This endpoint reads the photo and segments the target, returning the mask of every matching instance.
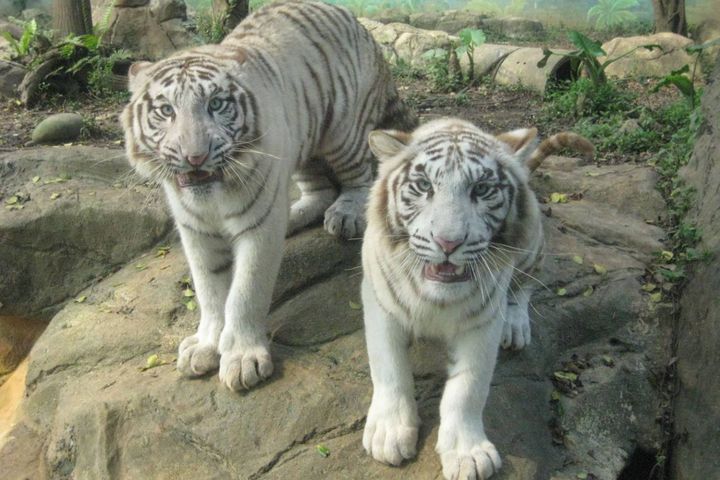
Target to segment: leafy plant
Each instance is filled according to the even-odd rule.
[[[681,92],[684,97],[692,107],[697,106],[698,94],[695,88],[695,83],[697,67],[701,60],[705,49],[720,44],[720,37],[701,44],[688,46],[685,50],[689,53],[696,55],[691,72],[688,63],[679,69],[673,71],[668,75],[662,78],[660,81],[651,91],[656,92],[660,89],[667,86],[674,86]]]
[[[568,34],[568,40],[578,49],[573,51],[565,53],[554,52],[546,48],[543,51],[544,56],[537,64],[538,68],[543,68],[547,63],[550,56],[555,55],[563,56],[569,58],[571,63],[571,69],[575,79],[580,78],[583,72],[587,74],[591,81],[596,85],[607,83],[606,68],[613,63],[632,54],[632,53],[641,48],[651,50],[662,47],[656,44],[652,44],[642,45],[634,48],[617,57],[607,59],[602,63],[597,59],[604,56],[607,57],[607,53],[602,48],[600,43],[591,39],[577,31],[570,31]]]
[[[22,35],[18,41],[7,31],[3,31],[2,35],[9,43],[13,51],[13,59],[18,60],[30,55],[34,41],[36,40],[38,33],[38,27],[35,19],[34,19],[24,24]]]
[[[455,50],[457,57],[467,56],[469,62],[468,79],[471,81],[474,77],[474,49],[485,42],[486,36],[482,30],[465,28],[458,33],[460,40],[460,45],[455,48]]]
[[[635,20],[637,16],[628,9],[638,6],[638,0],[598,0],[598,3],[589,9],[587,15],[588,20],[595,16],[595,25],[597,29],[603,30],[607,30],[615,26]]]

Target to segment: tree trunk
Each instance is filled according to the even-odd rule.
[[[213,0],[213,8],[216,15],[224,15],[224,28],[225,32],[229,32],[233,30],[237,24],[247,16],[249,12],[249,0]]]
[[[655,22],[655,32],[671,32],[687,36],[687,27],[685,5],[685,0],[652,0],[653,6]]]
[[[61,37],[67,36],[68,34],[81,35],[92,33],[92,21],[91,0],[53,0],[53,29],[56,30]]]

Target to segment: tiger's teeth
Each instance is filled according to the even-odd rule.
[[[465,273],[465,266],[464,264],[457,267],[456,266],[455,274],[457,275],[461,275]]]

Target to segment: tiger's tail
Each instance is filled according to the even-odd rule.
[[[540,143],[527,162],[527,166],[531,173],[541,165],[545,158],[566,148],[577,151],[582,154],[583,158],[588,162],[594,160],[595,149],[592,143],[584,137],[578,134],[570,132],[561,132],[552,136]]]

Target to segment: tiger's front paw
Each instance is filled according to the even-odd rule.
[[[499,455],[494,445],[489,440],[483,440],[468,448],[461,448],[451,449],[440,453],[444,477],[448,480],[485,480],[489,478],[501,468],[502,463]]]
[[[219,375],[221,382],[234,391],[251,388],[270,377],[274,369],[270,353],[267,347],[258,345],[238,351],[234,349],[222,354],[220,361],[220,366]]]
[[[521,349],[529,345],[531,341],[531,336],[530,321],[527,307],[523,307],[519,305],[508,305],[506,313],[501,341],[501,346],[506,349],[511,348],[517,350]]]
[[[400,465],[403,460],[414,458],[416,453],[419,419],[417,415],[414,400],[406,401],[400,401],[388,400],[380,401],[373,399],[367,418],[363,436],[363,445],[367,453],[380,462],[396,466]]]
[[[179,347],[178,352],[177,369],[183,376],[190,377],[196,377],[204,375],[218,368],[220,359],[216,346],[208,343],[204,343],[200,341],[196,334],[183,339]]]
[[[335,202],[326,210],[324,225],[326,231],[333,235],[347,239],[357,238],[361,237],[366,227],[365,210],[365,206],[368,190],[364,188],[343,191]]]

